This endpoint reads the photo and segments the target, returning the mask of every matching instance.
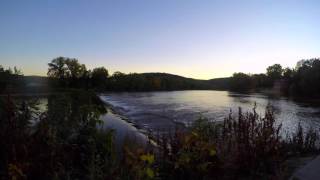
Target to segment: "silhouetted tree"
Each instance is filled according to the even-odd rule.
[[[60,86],[67,87],[78,87],[85,86],[86,83],[84,82],[89,74],[84,64],[80,64],[77,59],[64,57],[59,57],[52,60],[51,63],[48,63],[49,68],[48,69],[48,76],[54,78],[59,79],[60,85]]]
[[[296,69],[293,77],[293,81],[291,85],[291,90],[295,92],[296,94],[306,96],[319,96],[320,88],[320,59],[318,58],[313,58],[315,59],[303,60],[299,61],[297,64]]]
[[[107,83],[109,75],[108,70],[104,67],[97,67],[99,68],[95,68],[92,70],[91,77],[92,83],[94,87],[105,88],[106,88]]]
[[[267,70],[267,75],[270,79],[271,78],[272,81],[279,79],[282,77],[283,70],[281,65],[279,64],[275,64],[273,65],[268,67]]]
[[[267,88],[271,86],[272,85],[267,75],[265,74],[254,74],[250,77],[252,77],[253,88]]]
[[[25,83],[23,80],[23,74],[21,70],[16,67],[15,66],[13,71],[11,68],[12,67],[10,67],[6,69],[2,66],[0,64],[0,93],[2,93],[5,91],[7,91],[9,93],[14,93],[14,92],[25,88]]]
[[[284,69],[283,72],[283,78],[288,79],[286,80],[291,80],[289,79],[293,78],[294,72],[294,70],[288,67]]]
[[[70,76],[72,80],[80,78],[84,76],[87,70],[86,71],[86,66],[84,64],[80,64],[77,59],[72,59],[69,58],[65,59],[65,62],[67,69],[66,73],[69,78]]]
[[[247,90],[252,89],[253,82],[251,76],[243,73],[234,73],[231,79],[230,86],[231,90],[242,91],[243,91]]]
[[[67,72],[67,68],[65,64],[65,63],[68,58],[63,57],[59,57],[52,60],[51,63],[48,63],[48,67],[49,66],[47,75],[50,77],[62,79],[66,78],[67,75],[66,70]]]

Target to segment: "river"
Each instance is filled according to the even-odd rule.
[[[300,122],[303,128],[320,128],[320,106],[307,103],[299,102],[283,97],[273,97],[258,93],[250,94],[246,94],[234,93],[226,91],[193,90],[191,91],[148,92],[107,93],[99,95],[102,100],[112,105],[115,111],[125,117],[139,128],[145,131],[158,132],[167,132],[175,126],[180,125],[188,126],[201,117],[206,117],[211,121],[218,122],[223,120],[232,111],[233,115],[237,115],[239,106],[245,111],[252,111],[255,105],[258,113],[263,116],[266,106],[269,105],[273,107],[276,119],[278,124],[282,124],[282,129],[286,132],[291,132],[295,131],[299,122]]]

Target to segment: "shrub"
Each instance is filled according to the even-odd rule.
[[[285,165],[286,160],[290,157],[310,153],[315,153],[319,152],[316,143],[318,136],[314,130],[307,131],[305,135],[301,126],[298,129],[291,137],[287,139],[280,135],[281,125],[276,124],[274,113],[272,107],[267,107],[264,117],[260,117],[256,112],[254,107],[252,112],[243,113],[240,107],[239,109],[238,116],[233,116],[231,111],[229,115],[222,123],[213,123],[204,118],[201,118],[193,124],[189,131],[181,132],[177,131],[167,137],[163,137],[158,140],[158,144],[162,147],[159,154],[160,174],[164,179],[196,179],[235,179],[242,178],[265,179],[280,179],[284,177]]]

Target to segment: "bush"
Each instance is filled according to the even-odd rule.
[[[252,112],[243,113],[240,107],[238,116],[233,116],[231,112],[227,118],[221,123],[212,123],[206,119],[202,118],[195,122],[189,131],[185,132],[176,132],[168,137],[163,137],[158,142],[162,148],[159,155],[160,176],[164,179],[236,179],[240,178],[265,179],[280,179],[284,177],[285,173],[285,163],[288,158],[295,156],[305,155],[309,153],[319,153],[316,143],[318,136],[315,131],[310,130],[304,135],[300,125],[297,132],[287,139],[280,136],[281,125],[276,125],[273,111],[271,107],[267,107],[264,117],[260,117],[256,112],[254,107]]]

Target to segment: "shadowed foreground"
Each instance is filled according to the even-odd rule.
[[[320,161],[320,156],[319,156],[316,158],[293,174],[292,179],[311,180],[316,180],[320,179],[320,172],[319,174],[320,167],[319,169]]]
[[[318,138],[317,132],[312,130],[304,132],[300,125],[296,133],[284,138],[280,136],[281,126],[276,126],[272,108],[267,108],[264,117],[260,117],[255,111],[243,113],[240,108],[237,116],[231,113],[222,124],[215,124],[205,119],[199,119],[189,128],[183,131],[177,130],[166,135],[149,137],[156,141],[157,147],[149,143],[143,145],[127,138],[117,150],[114,140],[118,133],[111,130],[102,128],[100,116],[106,112],[105,106],[94,93],[78,91],[49,96],[47,110],[41,113],[36,109],[35,102],[14,100],[10,96],[0,99],[0,144],[1,148],[0,159],[0,179],[237,179],[241,178],[248,179],[285,179],[289,177],[291,172],[286,168],[288,159],[317,154],[319,151],[315,143]]]

